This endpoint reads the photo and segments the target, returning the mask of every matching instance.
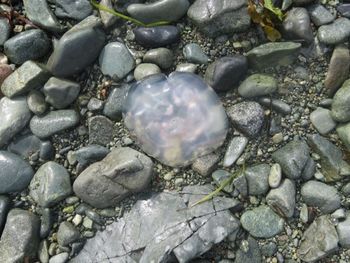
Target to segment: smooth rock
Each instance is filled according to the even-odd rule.
[[[278,88],[278,84],[277,80],[273,77],[265,74],[253,74],[244,80],[240,85],[238,89],[238,91],[239,95],[245,98],[250,98],[262,96],[267,95],[274,93],[277,89]]]
[[[104,101],[101,100],[96,98],[92,97],[89,101],[87,105],[88,110],[92,112],[99,112],[103,109],[104,105]]]
[[[345,4],[341,4],[337,6],[337,10],[341,15],[341,16],[345,17],[350,18],[350,3],[346,4],[348,3],[343,3]]]
[[[40,138],[46,138],[51,136],[64,130],[69,129],[75,126],[79,123],[79,114],[72,110],[58,110],[56,111],[52,111],[47,114],[43,116],[35,116],[31,119],[30,124],[30,128],[34,135],[38,136]]]
[[[0,62],[0,88],[3,82],[13,71],[12,67],[11,66],[6,64],[1,64]],[[0,97],[1,95],[1,89],[0,91]]]
[[[283,101],[278,99],[272,99],[268,97],[262,97],[258,99],[259,103],[266,107],[272,107],[273,110],[284,115],[287,115],[291,113],[292,111],[292,107]]]
[[[289,179],[285,179],[278,188],[273,189],[272,188],[266,197],[267,204],[271,207],[272,211],[273,210],[282,217],[289,218],[293,216],[296,203],[296,190],[294,182]]]
[[[328,185],[324,183],[316,181],[309,181],[303,185],[301,189],[301,195],[305,203],[309,206],[318,207],[323,214],[331,213],[340,207],[341,203],[340,196],[336,188]]]
[[[192,170],[193,170],[203,176],[207,176],[212,173],[220,159],[220,157],[218,154],[210,153],[212,154],[205,155],[195,160],[192,165]]]
[[[188,0],[157,0],[159,1],[154,1],[150,3],[144,4],[132,4],[127,7],[127,12],[134,18],[145,23],[152,23],[161,21],[165,21],[174,22],[178,20],[185,15],[190,5]]]
[[[296,7],[287,12],[286,16],[283,20],[283,22],[282,26],[284,35],[286,39],[295,40],[299,41],[300,40],[305,41],[303,42],[309,43],[313,42],[313,34],[311,26],[309,14],[305,8],[297,7]]]
[[[196,73],[198,66],[198,65],[190,63],[182,63],[177,65],[175,71],[184,72],[192,73]]]
[[[310,114],[310,120],[313,125],[316,129],[321,135],[325,135],[331,132],[336,126],[336,122],[332,119],[331,112],[330,110],[318,107],[317,109]]]
[[[76,158],[79,164],[83,166],[85,166],[101,160],[108,154],[110,153],[110,150],[102,146],[98,145],[88,145],[77,150],[75,153]]]
[[[141,63],[135,68],[134,73],[135,80],[137,80],[138,81],[150,76],[153,75],[161,73],[161,70],[157,65],[149,63]]]
[[[79,23],[77,24],[64,34],[56,44],[54,50],[49,59],[47,65],[51,72],[58,77],[67,77],[79,73],[95,61],[104,45],[106,36],[102,29],[103,25],[100,19],[93,16],[89,16]],[[68,2],[76,2],[74,1],[68,0]],[[85,0],[90,5],[89,1]]]
[[[104,159],[91,165],[78,176],[74,183],[73,188],[76,195],[86,202],[97,208],[103,208],[116,205],[121,200],[133,193],[141,191],[147,187],[151,179],[153,170],[153,163],[149,157],[130,148],[116,148],[109,153]]]
[[[324,25],[319,28],[318,31],[317,35],[320,42],[329,45],[334,45],[342,43],[346,41],[346,39],[350,37],[350,20],[346,18],[342,17],[337,19],[332,23],[328,25]]]
[[[223,162],[223,166],[225,167],[229,167],[234,164],[241,155],[243,152],[248,142],[248,140],[246,137],[240,136],[236,136],[238,137],[233,137],[231,141],[230,141],[226,150]]]
[[[146,63],[152,63],[157,65],[161,68],[164,69],[168,69],[172,67],[174,61],[174,57],[173,53],[170,49],[164,48],[158,48],[156,49],[152,49],[147,51],[143,58],[143,62]]]
[[[54,77],[51,77],[46,83],[43,88],[43,92],[45,95],[45,101],[57,109],[63,109],[67,107],[74,102],[78,95],[80,91],[80,84],[69,80],[62,79]]]
[[[38,259],[39,259],[41,263],[49,263],[49,251],[48,253],[49,248],[48,241],[46,240],[44,240],[40,242],[38,250]]]
[[[58,17],[63,18],[73,19],[79,21],[83,20],[84,19],[89,16],[92,12],[92,6],[88,0],[55,0],[55,7],[56,5],[55,13]]]
[[[10,198],[4,195],[1,195],[0,198],[0,237],[4,228],[7,216],[10,206],[10,202],[11,202]]]
[[[334,50],[328,67],[326,78],[324,84],[328,95],[333,96],[336,92],[342,85],[349,76],[350,66],[350,52],[346,45],[337,45]]]
[[[311,158],[309,158],[302,172],[301,177],[302,181],[308,181],[312,178],[314,177],[316,170],[316,162]]]
[[[103,74],[111,77],[115,79],[120,80],[124,78],[135,66],[135,61],[133,57],[127,47],[123,44],[119,42],[110,42],[103,48],[100,54],[99,59],[100,68]]]
[[[199,29],[201,31],[205,34],[210,37],[214,37],[225,34],[231,34],[239,32],[243,32],[249,28],[250,24],[250,18],[247,11],[247,2],[243,0],[232,1],[228,0],[196,0],[191,6],[188,11],[187,15]]]
[[[6,144],[18,133],[27,125],[31,117],[31,113],[28,107],[25,97],[19,97],[12,99],[6,98],[8,97],[3,97],[0,101],[0,114],[1,118],[0,127],[0,148]]]
[[[68,262],[69,257],[69,253],[65,252],[61,253],[60,253],[50,258],[49,263],[64,263]]]
[[[237,250],[235,259],[234,263],[260,263],[262,262],[262,258],[260,249],[259,244],[255,239],[250,236],[249,236],[247,240],[243,240],[239,249]],[[232,263],[232,260],[227,263]]]
[[[316,5],[311,5],[308,9],[312,22],[317,26],[321,26],[333,22],[335,18],[333,14],[326,8],[321,4],[314,4]]]
[[[226,91],[234,88],[245,76],[247,72],[248,67],[248,63],[246,57],[239,55],[235,55],[233,56],[220,58],[215,61],[209,65],[206,71],[205,75],[205,79],[210,86],[215,90],[220,92],[221,91]]]
[[[114,135],[114,123],[106,117],[101,115],[100,115],[89,118],[88,122],[89,132],[89,143],[92,144],[106,145],[111,142]]]
[[[317,218],[306,230],[303,235],[300,246],[297,252],[301,260],[308,262],[316,262],[335,252],[338,248],[338,243],[339,239],[334,225],[332,223],[328,215],[324,215]]]
[[[8,213],[6,224],[1,237],[0,244],[0,262],[4,263],[23,262],[27,259],[31,261],[35,260],[39,243],[39,235],[40,221],[38,217],[32,213],[21,209],[13,209]]]
[[[285,176],[291,179],[298,179],[301,175],[307,162],[310,157],[310,151],[308,145],[304,141],[298,140],[300,141],[292,141],[287,144],[283,147],[276,151],[272,155],[272,159],[280,165]]]
[[[106,28],[113,26],[118,19],[119,18],[110,13],[102,10],[99,10],[99,12],[102,22]],[[111,9],[114,9],[113,4],[111,0],[101,0],[99,3]]]
[[[338,223],[336,227],[339,239],[339,243],[342,247],[346,249],[350,248],[350,217],[348,214],[345,220]]]
[[[55,32],[61,32],[63,29],[63,27],[59,22],[49,6],[47,0],[23,0],[24,8],[28,19],[36,25],[44,29]]]
[[[227,114],[233,125],[236,128],[240,131],[245,135],[252,138],[258,136],[263,125],[264,121],[264,111],[259,103],[253,102],[243,102],[236,104],[232,106],[227,109]]]
[[[53,209],[48,208],[44,208],[42,209],[41,210],[41,215],[40,220],[41,218],[40,234],[40,238],[43,239],[48,237],[51,231],[56,220],[54,217],[54,213]]]
[[[122,118],[122,113],[124,106],[124,102],[127,94],[130,88],[130,85],[126,84],[125,84],[120,87],[118,87],[112,90],[108,97],[103,110],[103,114],[112,120],[116,121],[120,121]]]
[[[267,164],[260,164],[258,165],[257,165],[246,168],[244,174],[246,178],[248,186],[248,189],[249,195],[263,195],[267,193],[269,189],[268,178],[270,171],[270,166]]]
[[[212,177],[213,181],[218,187],[223,184],[223,183],[229,179],[232,174],[229,172],[225,170],[220,170],[222,169],[218,170],[217,170],[212,173]],[[234,191],[234,185],[232,184],[227,184],[223,189],[223,191],[230,194],[231,193]]]
[[[264,69],[270,67],[274,67],[278,65],[285,66],[289,65],[293,63],[301,47],[301,43],[287,42],[271,42],[269,43],[263,44],[251,50],[247,53],[247,56],[250,66],[260,69]]]
[[[44,164],[38,169],[33,178],[31,182],[29,187],[30,191],[30,195],[34,200],[37,204],[43,207],[51,207],[63,200],[71,194],[72,190],[69,173],[63,166],[55,162],[50,161]]]
[[[204,53],[202,49],[198,44],[194,43],[190,43],[186,45],[183,50],[183,54],[186,60],[191,63],[200,64],[207,64],[209,59],[209,57]]]
[[[78,229],[71,223],[66,221],[63,221],[59,226],[57,233],[57,240],[59,245],[63,246],[67,246],[79,240],[80,238],[80,233]]]
[[[180,31],[177,27],[173,26],[159,26],[155,27],[137,27],[137,28],[133,30],[135,37],[136,42],[140,44],[141,46],[149,48],[153,48],[162,47],[179,42],[180,38]]]
[[[336,129],[338,135],[341,140],[350,151],[350,123],[348,123],[346,124],[338,125]]]
[[[28,91],[42,88],[45,82],[50,78],[50,74],[44,66],[40,64],[36,63],[32,61],[26,61],[10,75],[6,78],[2,84],[1,89],[2,93],[6,96],[10,98],[23,94],[27,93]]]
[[[5,18],[0,18],[0,46],[3,46],[4,44],[8,39],[10,35],[11,29],[10,25],[7,19]]]
[[[276,188],[280,185],[282,178],[282,171],[281,166],[277,163],[276,163],[271,166],[271,167],[268,179],[269,186],[272,188]]]
[[[251,235],[258,238],[269,238],[275,236],[283,231],[284,220],[280,217],[272,210],[267,206],[263,205],[243,213],[240,220],[243,228]]]
[[[350,120],[350,79],[346,80],[348,81],[345,81],[341,88],[336,92],[333,98],[331,114],[333,119],[338,122],[349,122]]]
[[[45,113],[48,107],[47,103],[46,103],[44,95],[39,91],[37,90],[31,90],[27,96],[27,103],[30,110],[32,112],[36,115],[41,115]]]

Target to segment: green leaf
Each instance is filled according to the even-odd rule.
[[[281,22],[283,19],[283,14],[282,10],[277,7],[276,8],[272,2],[272,0],[264,0],[264,7],[275,14]]]

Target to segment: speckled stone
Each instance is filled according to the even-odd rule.
[[[158,48],[156,49],[152,49],[147,51],[143,58],[143,62],[148,63],[152,63],[157,65],[161,68],[163,69],[167,69],[171,67],[173,65],[174,57],[173,53],[170,49],[164,48]]]
[[[161,70],[157,65],[149,63],[141,63],[135,68],[134,73],[134,79],[138,81],[150,76],[153,75],[161,73]]]
[[[335,45],[346,41],[346,40],[350,35],[350,20],[346,18],[342,17],[337,19],[332,23],[328,25],[324,25],[319,28],[318,31],[317,35],[320,42],[326,44],[331,45]]]

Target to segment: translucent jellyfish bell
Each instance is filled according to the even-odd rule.
[[[167,77],[163,74],[159,74],[151,76],[133,85],[127,95],[125,103],[124,116],[124,121],[126,126],[144,152],[165,164],[173,167],[186,166],[192,162],[197,158],[213,151],[223,144],[226,137],[228,126],[227,116],[219,98],[211,87],[206,84],[200,77],[192,73],[178,72],[174,72]]]

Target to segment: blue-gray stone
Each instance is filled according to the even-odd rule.
[[[298,8],[293,8],[289,11],[284,19],[282,27],[284,36],[286,39],[295,40],[302,40],[307,43],[311,43],[313,40],[313,34],[311,26],[309,14],[305,8],[297,7]]]
[[[102,160],[110,151],[108,148],[98,145],[88,145],[77,150],[75,153],[76,158],[79,164],[83,166]]]
[[[113,120],[118,121],[122,119],[122,113],[124,105],[125,98],[130,88],[130,85],[126,84],[119,88],[119,87],[112,90],[108,97],[105,105],[103,110],[103,114]]]
[[[337,19],[332,23],[328,25],[324,25],[319,28],[318,31],[317,35],[320,42],[326,44],[330,45],[334,45],[345,42],[350,36],[350,21],[348,18],[342,17]]]
[[[173,64],[174,57],[173,53],[170,49],[164,48],[159,48],[155,49],[152,49],[146,52],[146,53],[143,58],[143,62],[148,63],[152,63],[157,65],[161,68],[163,69],[167,69],[171,67]]]
[[[335,18],[333,14],[326,8],[321,4],[316,4],[309,7],[308,8],[312,22],[317,26],[322,26],[322,25],[331,23]]]
[[[174,26],[159,26],[155,27],[139,27],[133,30],[134,33],[136,42],[145,47],[153,47],[151,48],[162,47],[168,45],[173,44],[179,41],[180,39],[180,32],[178,28]]]
[[[63,18],[68,18],[80,21],[84,19],[89,16],[92,12],[92,6],[89,1],[90,0],[55,0],[56,10],[55,8],[55,13],[58,17]]]
[[[267,193],[269,189],[268,177],[269,177],[270,170],[270,166],[267,164],[259,164],[247,168],[244,173],[245,176],[247,181],[249,195],[263,195]]]
[[[238,89],[238,91],[239,95],[245,98],[250,98],[268,95],[275,92],[278,88],[278,84],[277,80],[273,77],[265,74],[253,74],[244,80],[240,85]]]
[[[346,4],[348,3],[343,3],[345,4],[338,5],[337,8],[338,12],[344,17],[350,18],[350,3]]]
[[[313,125],[318,132],[322,135],[325,135],[332,131],[336,126],[336,122],[332,119],[330,110],[318,107],[317,109],[310,114],[310,120]]]
[[[0,236],[1,236],[3,229],[5,225],[6,219],[10,206],[10,198],[4,195],[1,195],[0,198]]]
[[[331,114],[333,119],[338,122],[343,122],[345,123],[350,121],[350,79],[346,81],[345,81],[341,88],[336,92],[333,98]]]
[[[2,46],[8,39],[10,35],[11,29],[10,25],[7,19],[5,18],[0,18],[0,46]]]
[[[198,44],[194,43],[189,43],[191,44],[188,44],[184,47],[183,52],[185,58],[188,62],[198,64],[207,64],[209,59],[209,57],[204,53],[202,49]]]

